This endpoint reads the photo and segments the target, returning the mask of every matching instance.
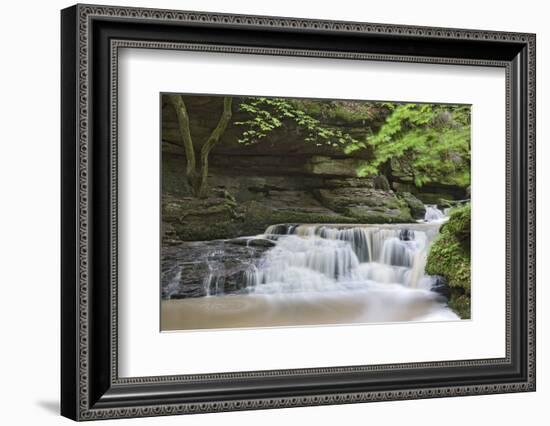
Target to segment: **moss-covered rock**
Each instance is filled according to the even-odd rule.
[[[448,305],[460,318],[465,319],[470,319],[471,315],[471,299],[470,294],[465,294],[459,295],[453,294],[451,291],[451,296],[449,300]]]
[[[373,179],[365,177],[360,178],[324,178],[324,179],[321,185],[317,185],[317,188],[335,189],[336,188],[369,188],[374,189],[374,184]]]
[[[365,187],[354,187],[352,188],[335,188],[331,189],[325,188],[315,191],[315,195],[322,205],[334,211],[349,217],[355,218],[357,223],[404,223],[413,221],[408,207],[404,201],[400,199],[391,191],[386,191]]]
[[[386,176],[384,175],[378,175],[373,178],[373,180],[374,188],[380,190],[387,191],[391,191],[391,188],[388,180]]]
[[[238,232],[239,225],[241,218],[236,208],[235,202],[229,194],[225,197],[219,196],[202,199],[190,197],[176,197],[172,195],[164,194],[162,202],[162,219],[163,241],[168,243],[180,240],[187,241],[207,240],[227,237]]]
[[[293,209],[291,205],[284,209],[276,209],[267,204],[253,201],[244,204],[240,210],[245,218],[246,229],[242,235],[251,235],[251,231],[256,231],[253,233],[262,233],[270,225],[277,223],[353,223],[357,221],[353,218],[324,209],[314,209],[310,210],[300,209]]]
[[[415,219],[423,219],[425,216],[426,208],[422,201],[417,198],[409,192],[398,193],[398,196],[405,201],[409,208],[412,216]]]
[[[463,319],[470,318],[471,262],[470,254],[471,232],[471,212],[470,203],[463,206],[453,209],[448,222],[441,227],[439,235],[431,246],[426,265],[426,274],[443,276],[450,288],[449,306]]]
[[[354,158],[333,158],[326,156],[312,156],[306,166],[306,170],[315,175],[338,176],[357,177],[357,169],[363,164],[362,160]]]

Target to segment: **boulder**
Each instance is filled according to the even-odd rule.
[[[449,285],[447,283],[444,277],[440,276],[436,275],[438,276],[435,276],[435,280],[430,289],[432,291],[442,296],[446,299],[449,300],[451,295],[451,289]]]
[[[237,245],[232,244],[228,247],[227,241],[217,240],[201,242],[184,242],[174,246],[164,246],[162,256],[161,290],[163,299],[175,299],[206,296],[208,288],[211,294],[220,293],[233,293],[242,291],[246,286],[246,273],[269,247],[259,246]]]
[[[405,202],[396,197],[393,192],[379,190],[368,188],[337,188],[333,189],[319,189],[315,193],[319,201],[325,206],[337,212],[353,218],[363,223],[400,223],[413,221],[409,210]]]
[[[398,196],[405,201],[410,210],[411,214],[414,219],[423,219],[425,216],[426,208],[422,201],[421,201],[409,192],[404,192],[402,193],[398,193]]]
[[[468,188],[461,187],[454,185],[431,182],[426,184],[419,188],[410,182],[400,181],[393,181],[392,186],[393,190],[400,193],[409,192],[426,204],[438,204],[440,199],[449,200],[461,200],[469,198],[468,192]]]
[[[242,221],[234,203],[230,198],[220,197],[214,197],[203,199],[191,197],[176,197],[169,194],[163,194],[162,203],[162,225],[164,242],[176,240],[197,241],[225,238],[229,235],[238,236],[240,225]]]

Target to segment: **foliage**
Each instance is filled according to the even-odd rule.
[[[460,287],[466,289],[470,289],[470,261],[469,254],[452,234],[447,232],[443,229],[441,233],[431,247],[426,268],[426,272],[431,275],[440,275],[446,277],[448,285],[452,287]]]
[[[358,170],[358,176],[369,176],[388,172],[410,181],[419,187],[434,181],[468,187],[470,179],[470,107],[465,105],[403,104],[372,102],[294,100],[259,97],[255,98],[244,98],[238,107],[250,115],[250,119],[234,123],[246,127],[238,142],[245,144],[254,143],[264,138],[272,131],[283,126],[287,122],[291,122],[301,131],[305,130],[304,141],[314,143],[318,146],[328,145],[349,155],[359,150],[372,150],[372,159],[362,163]],[[365,123],[381,115],[381,111],[385,111],[386,118],[379,130],[373,133],[369,127],[365,125],[365,137],[359,139],[335,127],[326,126],[326,121],[355,122]]]
[[[367,139],[367,144],[374,150],[374,158],[359,169],[359,176],[376,175],[384,164],[390,164],[393,173],[411,180],[415,185],[420,187],[427,183],[435,181],[454,184],[465,187],[470,183],[470,107],[461,105],[408,104],[399,104],[383,103],[390,112],[381,128],[372,136]],[[351,144],[346,147],[345,151],[348,155],[362,147]]]
[[[452,287],[460,287],[466,290],[470,290],[470,219],[471,211],[469,203],[464,206],[456,208],[451,211],[449,221],[441,227],[440,233],[432,245],[427,259],[426,272],[431,275],[440,275],[446,277],[448,285]]]
[[[471,300],[470,295],[463,294],[461,295],[455,295],[449,300],[448,305],[461,319],[470,319],[471,315]]]
[[[252,97],[224,97],[224,111],[217,126],[203,146],[198,167],[197,167],[186,107],[183,96],[168,96],[178,115],[179,128],[186,150],[188,178],[198,196],[205,196],[209,152],[220,139],[231,117],[233,98],[238,109],[246,113],[244,119],[232,123],[243,128],[237,142],[246,145],[255,143],[264,139],[272,132],[285,127],[296,132],[305,143],[331,147],[347,156],[359,150],[368,151],[359,157],[369,159],[358,161],[357,175],[361,177],[384,174],[391,180],[409,181],[420,187],[431,182],[436,182],[468,187],[470,182],[470,106],[376,102],[338,101]],[[363,130],[357,135],[357,127]]]
[[[344,125],[349,124],[359,124],[364,126],[374,121],[378,121],[381,111],[383,114],[384,110],[380,103],[373,102],[357,101],[335,100],[303,99],[293,99],[288,101],[297,108],[303,110],[314,117],[319,118],[323,123],[328,121]]]
[[[463,247],[466,250],[470,251],[470,237],[471,233],[470,229],[471,225],[471,204],[469,203],[463,206],[452,209],[448,223],[446,223],[442,232],[452,234]]]
[[[358,141],[348,134],[337,128],[326,126],[321,121],[305,111],[303,101],[295,101],[279,98],[253,97],[255,98],[246,98],[239,104],[239,108],[250,116],[249,120],[235,122],[236,125],[244,126],[245,128],[239,140],[240,143],[247,144],[255,143],[264,138],[272,131],[283,126],[285,121],[291,122],[301,131],[305,131],[304,142],[314,143],[318,146],[326,145],[339,148],[344,150],[346,146],[354,145],[366,147],[365,143]]]
[[[431,246],[426,265],[426,273],[433,275],[439,275],[445,278],[447,283],[451,289],[451,296],[448,305],[463,318],[468,318],[469,314],[471,279],[470,234],[471,209],[469,203],[464,206],[453,209],[448,222],[441,227],[439,235]]]

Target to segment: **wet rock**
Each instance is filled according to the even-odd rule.
[[[403,229],[400,231],[399,238],[402,241],[411,241],[415,239],[415,232],[408,229]]]
[[[275,246],[275,242],[267,239],[261,238],[238,238],[234,239],[226,240],[226,243],[246,246],[253,247],[267,247],[267,248]]]
[[[440,276],[436,276],[436,277],[435,281],[430,290],[444,297],[448,300],[450,298],[451,294],[451,289],[449,285],[447,283],[444,277]]]
[[[164,299],[171,299],[206,296],[208,290],[210,294],[221,293],[232,293],[242,291],[246,286],[246,273],[269,247],[265,246],[244,246],[221,240],[216,241],[194,242],[187,242],[172,246],[163,246],[162,251],[161,280],[161,292]]]

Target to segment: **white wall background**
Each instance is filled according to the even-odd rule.
[[[2,6],[0,85],[0,183],[2,204],[0,208],[0,396],[2,425],[28,424],[55,425],[70,422],[58,416],[59,392],[59,175],[59,10],[73,3],[66,1],[52,0],[47,2],[31,1],[11,2]],[[249,0],[151,0],[113,1],[105,0],[101,3],[135,6],[391,23],[532,32],[537,33],[538,183],[538,389],[536,393],[426,400],[202,415],[197,416],[120,420],[118,424],[185,424],[192,425],[237,424],[241,426],[261,424],[268,425],[314,423],[318,425],[357,424],[457,425],[471,425],[483,421],[505,426],[530,421],[534,424],[544,424],[550,395],[550,314],[549,271],[543,267],[550,254],[550,229],[544,218],[550,217],[550,204],[544,190],[550,183],[550,170],[545,163],[550,154],[550,148],[546,142],[550,134],[550,126],[545,118],[550,114],[548,83],[550,72],[550,34],[544,2],[539,0],[512,1],[508,0],[462,0],[458,2],[393,0],[386,2],[283,0],[264,2]]]

